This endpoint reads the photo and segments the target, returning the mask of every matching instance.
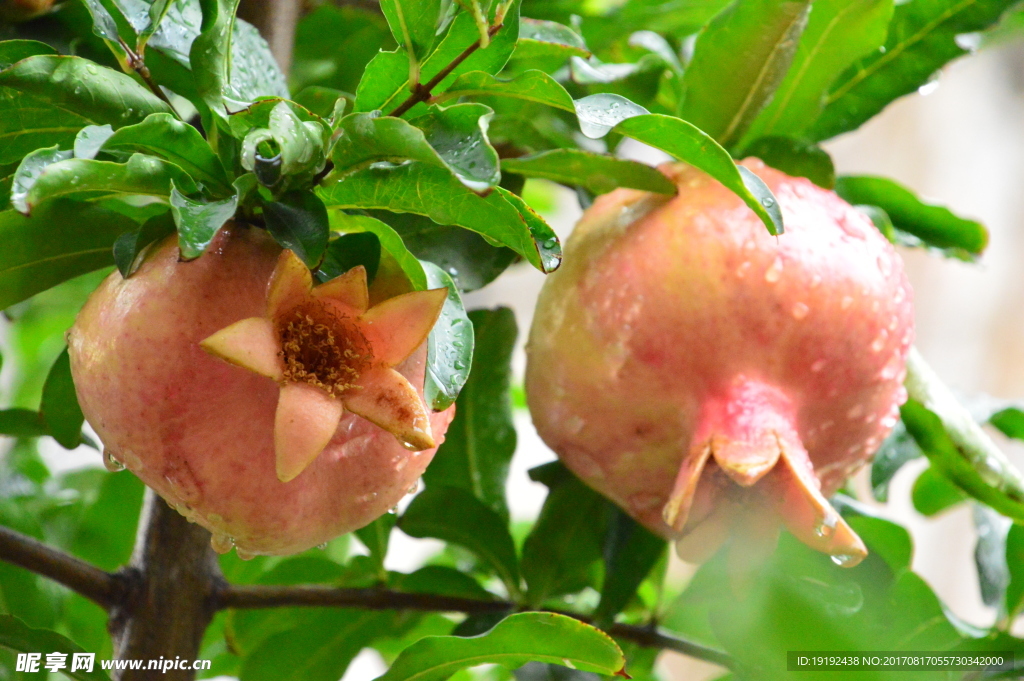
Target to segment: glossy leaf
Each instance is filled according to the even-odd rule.
[[[324,283],[344,273],[357,266],[363,266],[366,271],[367,283],[372,284],[379,268],[381,260],[381,242],[377,235],[371,232],[359,232],[348,234],[344,234],[330,241],[318,271],[318,279]]]
[[[94,159],[101,149],[103,145],[114,133],[112,126],[106,124],[101,126],[87,126],[79,131],[76,136],[73,147],[73,154],[75,158],[86,159]]]
[[[41,437],[50,433],[40,413],[27,409],[13,408],[11,409],[0,410],[0,435],[29,438],[34,437]]]
[[[348,215],[339,210],[329,211],[331,230],[345,234],[371,233],[375,235],[378,239],[382,248],[393,257],[415,290],[426,290],[427,282],[422,266],[415,256],[406,247],[402,238],[395,230],[385,223],[372,217],[360,215]]]
[[[460,75],[445,92],[435,97],[435,101],[443,101],[453,98],[468,96],[494,96],[511,98],[538,103],[571,112],[575,111],[573,100],[564,87],[548,74],[539,70],[528,70],[511,79],[502,79],[483,71],[472,71]]]
[[[924,361],[916,350],[911,350],[907,364],[908,374],[905,384],[910,398],[901,409],[903,420],[908,430],[928,457],[934,467],[964,491],[1003,514],[1016,519],[1024,520],[1024,476],[1015,468]]]
[[[902,526],[887,520],[870,516],[848,515],[845,519],[852,528],[866,543],[870,552],[879,555],[888,566],[894,575],[898,574],[902,571],[910,569],[913,556],[913,545],[910,533]]]
[[[165,213],[148,220],[139,228],[121,234],[114,243],[113,248],[114,261],[119,271],[123,277],[128,278],[137,270],[141,263],[148,246],[174,233],[175,229],[175,224],[171,213]]]
[[[995,413],[988,418],[989,422],[1008,437],[1020,440],[1024,440],[1024,411],[1017,407],[1007,407]]]
[[[324,4],[300,18],[296,33],[292,67],[289,76],[290,81],[297,90],[313,85],[332,88],[348,93],[355,93],[360,79],[367,64],[382,50],[394,50],[394,44],[385,18],[373,8]]]
[[[683,76],[684,97],[679,116],[691,123],[728,148],[738,142],[759,113],[769,101],[788,70],[806,24],[811,5],[809,0],[749,0],[745,2],[734,3],[717,15],[700,33],[695,44],[693,57]]]
[[[920,239],[927,245],[970,256],[979,256],[988,244],[988,232],[980,223],[957,216],[944,207],[925,203],[904,187],[886,178],[867,176],[842,176],[836,182],[836,192],[849,203],[874,205],[883,209],[888,215],[896,228]]]
[[[132,474],[105,474],[94,498],[90,498],[76,526],[69,547],[79,558],[86,560],[103,569],[113,571],[127,563],[131,556],[145,489],[144,484]]]
[[[968,496],[932,466],[923,471],[916,479],[912,489],[912,499],[914,507],[920,514],[927,516],[934,516],[966,500]]]
[[[758,216],[765,224],[771,234],[782,234],[784,230],[782,214],[777,201],[763,181],[747,169],[734,163],[728,153],[703,132],[689,123],[680,119],[663,115],[649,114],[628,118],[614,127],[616,131],[636,140],[663,150],[681,160],[702,170],[739,196]]]
[[[56,55],[57,51],[51,46],[37,40],[16,39],[0,41],[0,69],[4,69],[20,60],[39,55]]]
[[[135,227],[135,223],[127,217],[99,207],[80,204],[65,200],[56,200],[40,206],[29,218],[14,211],[0,212],[0,242],[5,246],[0,251],[0,309],[4,309],[50,287],[82,274],[113,264],[111,247],[120,234]]]
[[[832,189],[835,185],[836,179],[834,166],[830,155],[820,147],[787,137],[763,137],[757,139],[743,150],[741,157],[752,156],[759,158],[768,165],[791,176],[808,178],[817,185],[826,189]]]
[[[582,671],[613,675],[623,671],[625,660],[620,649],[608,635],[573,618],[553,613],[530,613],[511,614],[487,634],[471,638],[455,637],[426,637],[406,649],[378,681],[442,681],[461,669],[487,663],[497,663],[509,668],[516,668],[530,661],[538,661],[565,666]]]
[[[84,417],[79,405],[70,368],[70,362],[67,348],[65,348],[52,365],[44,384],[40,412],[49,432],[60,445],[67,449],[73,449],[81,443],[81,434]]]
[[[531,232],[539,229],[533,215],[523,216],[499,189],[484,198],[469,191],[447,171],[417,162],[392,168],[370,167],[355,172],[343,181],[319,190],[321,197],[329,208],[357,209],[379,209],[425,215],[440,224],[457,225],[475,231],[513,249],[541,271],[552,271],[557,265],[550,254],[560,252],[553,232],[542,234],[544,241],[538,244]],[[545,245],[553,239],[551,246]]]
[[[85,159],[69,159],[48,165],[30,184],[27,180],[21,185],[25,189],[24,194],[12,192],[12,205],[27,215],[43,200],[87,194],[93,199],[97,196],[142,195],[168,199],[175,184],[190,193],[196,191],[195,185],[189,176],[177,166],[144,154],[133,154],[125,164]],[[16,175],[15,183],[17,189],[18,179]]]
[[[27,214],[29,210],[27,198],[29,192],[36,181],[48,166],[73,158],[73,152],[52,147],[35,150],[24,157],[12,177],[10,193],[10,203],[15,209]]]
[[[599,139],[605,136],[619,123],[629,118],[649,114],[648,110],[620,95],[612,93],[598,93],[574,101],[574,106],[581,130],[588,138]]]
[[[172,113],[168,105],[130,77],[124,74],[96,64],[84,58],[69,56],[39,55],[22,60],[0,72],[0,85],[29,95],[51,106],[68,112],[93,124],[109,124],[116,128],[140,122],[149,115],[155,113]]]
[[[120,151],[143,152],[158,155],[182,168],[195,180],[221,196],[230,195],[233,191],[221,162],[196,128],[183,122],[168,114],[156,114],[148,117],[141,123],[119,129],[100,147],[105,151]]]
[[[605,577],[601,590],[601,599],[595,612],[597,619],[610,620],[628,605],[640,585],[656,564],[666,553],[667,543],[664,539],[655,535],[634,520],[621,509],[614,508],[603,548],[605,567]]]
[[[1006,591],[1010,580],[1010,575],[1007,563],[1007,536],[1013,521],[982,504],[972,504],[972,512],[977,538],[974,554],[982,600],[985,605],[991,607],[1001,607],[1005,600]]]
[[[368,524],[354,533],[370,552],[370,557],[382,575],[386,578],[386,573],[383,568],[389,544],[391,532],[397,521],[397,514],[387,513]]]
[[[416,538],[433,537],[462,546],[475,554],[495,572],[512,595],[519,595],[519,567],[514,543],[504,520],[470,492],[458,487],[433,486],[429,487],[414,499],[400,519],[399,526],[406,534]]]
[[[907,430],[901,420],[896,425],[892,432],[879,448],[872,462],[870,476],[871,480],[872,494],[877,501],[884,502],[888,500],[889,483],[898,471],[908,462],[923,455],[923,453]]]
[[[944,64],[968,53],[956,42],[959,35],[983,30],[995,24],[1005,11],[1014,4],[1014,0],[962,0],[956,3],[945,0],[914,0],[913,2],[897,3],[885,42],[879,49],[855,63],[834,81],[825,100],[825,109],[808,131],[813,140],[826,139],[856,128],[897,98],[915,91],[926,83]]]
[[[380,52],[368,65],[357,89],[355,111],[362,112],[381,110],[387,114],[400,105],[409,95],[409,60],[404,50],[400,48],[394,52]],[[495,34],[487,48],[476,50],[438,83],[437,92],[443,92],[461,74],[471,71],[498,72],[504,66],[514,49],[519,29],[519,0],[515,0],[505,17],[503,27]],[[421,63],[420,81],[425,83],[437,75],[470,46],[480,39],[472,14],[463,12],[456,16],[444,38],[430,56]]]
[[[581,186],[596,194],[606,193],[620,187],[627,187],[665,194],[675,194],[675,185],[656,169],[642,163],[626,160],[603,154],[573,149],[557,149],[525,157],[502,159],[502,170],[530,177],[542,178],[572,186]]]
[[[758,116],[745,137],[747,141],[769,136],[798,136],[809,127],[822,109],[830,85],[856,60],[875,50],[885,41],[893,11],[893,0],[816,0],[787,74],[778,87],[771,101]]]
[[[109,681],[108,675],[101,670],[97,663],[92,672],[81,670],[70,672],[72,654],[86,652],[71,640],[53,631],[31,628],[19,619],[10,615],[0,615],[0,645],[18,652],[29,653],[41,653],[59,652],[67,654],[68,667],[63,670],[69,677],[78,681]],[[39,667],[44,674],[45,654]]]
[[[183,259],[187,260],[196,258],[203,254],[221,227],[234,217],[238,202],[238,195],[219,201],[201,202],[189,198],[174,188],[169,199],[174,220],[178,233],[179,250]]]
[[[1019,614],[1024,605],[1024,525],[1015,523],[1010,528],[1006,540],[1006,559],[1009,575],[1009,581],[1005,595],[1005,610],[1011,621]]]
[[[592,566],[602,557],[607,525],[607,501],[581,482],[558,461],[530,470],[530,477],[550,488],[540,514],[523,546],[522,571],[528,586],[527,601],[535,608],[549,598],[581,590],[592,583]]]
[[[396,41],[406,49],[415,61],[420,61],[428,56],[436,40],[435,33],[441,14],[441,0],[382,0],[380,7],[387,20]]]
[[[471,325],[472,368],[456,403],[456,415],[447,432],[445,440],[424,476],[427,485],[456,487],[466,490],[497,515],[507,520],[510,514],[504,493],[509,467],[516,445],[516,433],[513,425],[510,399],[511,359],[517,331],[514,313],[506,307],[492,310],[477,310],[468,314]]]
[[[422,262],[429,290],[447,286],[449,292],[439,318],[429,336],[424,395],[427,404],[435,411],[441,411],[454,403],[468,378],[474,350],[474,332],[472,323],[467,315],[458,289],[450,276],[432,262]]]
[[[35,96],[6,87],[0,87],[0,164],[17,163],[28,153],[41,148],[58,145],[68,148],[72,145],[77,131],[93,122],[70,109],[58,108]]]
[[[292,192],[283,196],[279,200],[263,203],[264,217],[268,230],[279,244],[294,251],[307,266],[313,269],[319,266],[327,246],[330,230],[327,210],[320,198],[313,191]]]
[[[558,22],[523,18],[520,21],[520,32],[514,55],[515,59],[522,59],[527,61],[554,56],[566,61],[572,56],[589,57],[591,53],[582,37],[576,31]]]

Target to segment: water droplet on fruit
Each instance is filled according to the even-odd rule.
[[[170,487],[173,494],[187,504],[195,504],[200,500],[201,494],[199,486],[190,468],[186,462],[168,465],[164,472],[164,477]]]
[[[825,359],[820,359],[816,361],[811,365],[811,371],[815,373],[820,372],[824,368],[827,363]]]
[[[245,550],[240,548],[236,546],[236,554],[240,560],[244,561],[248,561],[253,559],[256,554]]]
[[[805,304],[801,302],[797,302],[793,307],[791,311],[792,315],[796,320],[801,320],[808,316],[809,311],[809,307]]]
[[[851,307],[853,303],[853,298],[850,296],[844,296],[841,300],[840,305],[841,309],[845,310]]]
[[[764,276],[766,283],[775,283],[780,280],[783,267],[783,263],[780,257],[776,257],[771,266],[766,271]]]
[[[858,404],[848,410],[847,414],[847,418],[853,420],[859,418],[863,415],[864,410],[863,405]]]
[[[227,554],[235,544],[233,538],[225,534],[213,534],[210,543],[213,550],[219,554]]]
[[[852,567],[858,564],[861,560],[861,556],[841,553],[830,555],[831,560],[837,565],[843,567]]]
[[[417,479],[407,491],[405,495],[413,495],[418,492],[420,488],[420,484],[421,480]]]
[[[407,450],[412,451],[418,451],[421,449],[417,445],[411,442],[400,440],[401,445]]]
[[[584,419],[577,415],[571,415],[566,421],[566,427],[571,434],[578,434],[584,428],[585,424]]]
[[[320,550],[326,550],[328,546],[328,542],[324,542],[320,544],[315,547]]]
[[[873,353],[877,353],[881,351],[885,346],[886,342],[888,338],[888,332],[884,329],[880,331],[880,332],[877,338],[871,344],[870,348]]]
[[[819,537],[826,538],[832,536],[838,523],[838,516],[834,513],[830,513],[822,518],[820,518],[814,528],[814,533]]]
[[[736,270],[736,276],[739,278],[743,278],[751,267],[751,263],[748,261],[744,261],[746,262],[741,263]]]
[[[106,469],[111,472],[119,472],[125,470],[126,466],[117,459],[111,451],[106,450],[103,455],[103,462]]]

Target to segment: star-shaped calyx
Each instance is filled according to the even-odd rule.
[[[435,447],[427,409],[417,391],[403,375],[393,369],[423,343],[438,318],[447,295],[446,288],[402,294],[370,307],[365,268],[359,266],[315,288],[310,271],[291,250],[282,251],[269,284],[266,316],[243,319],[215,333],[199,343],[204,350],[228,362],[272,379],[280,385],[274,432],[277,477],[284,483],[296,477],[320,454],[333,437],[345,409],[394,434],[408,449],[421,450]]]

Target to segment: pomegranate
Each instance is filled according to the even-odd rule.
[[[130,469],[185,516],[209,529],[219,552],[236,545],[239,555],[295,553],[362,526],[394,506],[423,473],[454,414],[452,409],[430,415],[422,399],[427,336],[442,307],[447,289],[395,294],[395,282],[377,280],[369,291],[361,266],[315,288],[309,271],[291,251],[282,251],[264,231],[240,226],[222,228],[205,256],[181,263],[174,238],[157,245],[130,279],[113,272],[90,297],[68,335],[72,371],[83,412],[103,442],[108,463]]]
[[[687,560],[702,561],[735,534],[734,545],[774,545],[781,524],[810,547],[831,554],[837,564],[853,566],[867,554],[864,545],[826,499],[869,458],[896,422],[904,398],[904,363],[913,337],[912,292],[898,254],[867,218],[830,192],[749,159],[742,164],[763,178],[779,200],[787,232],[770,237],[760,220],[736,196],[702,172],[679,164],[660,168],[679,188],[673,198],[622,188],[599,198],[582,218],[568,242],[562,267],[546,279],[529,337],[526,392],[537,430],[571,470],[654,532],[676,541],[677,552]]]

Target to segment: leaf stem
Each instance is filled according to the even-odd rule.
[[[391,117],[400,117],[418,103],[427,101],[432,96],[431,92],[460,65],[478,49],[482,46],[482,40],[478,39],[441,70],[425,84],[417,83],[411,88],[412,92],[409,97],[387,115]],[[503,26],[503,21],[499,20],[487,30],[487,38],[493,38]]]
[[[137,73],[150,90],[160,99],[166,103],[171,110],[175,117],[181,120],[180,116],[169,99],[156,82],[154,81],[148,68],[145,64],[144,59],[141,54],[137,53],[131,48],[127,44],[124,40],[119,37],[118,42],[127,55],[127,65],[133,72]]]

